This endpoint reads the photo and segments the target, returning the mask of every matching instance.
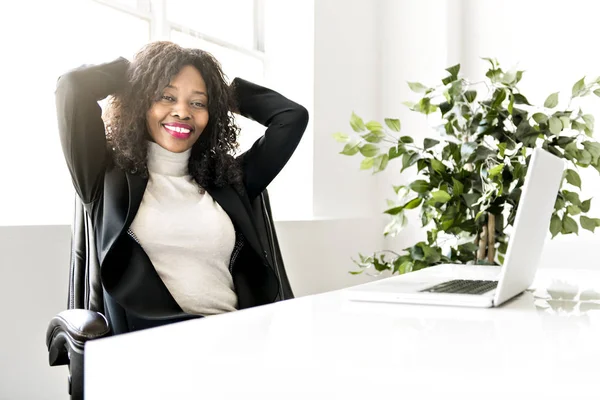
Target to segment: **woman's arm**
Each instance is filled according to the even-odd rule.
[[[59,132],[63,151],[75,188],[83,203],[88,204],[96,200],[101,193],[103,185],[103,178],[108,158],[106,147],[105,127],[101,117],[102,111],[97,102],[114,93],[126,83],[126,74],[129,63],[126,59],[120,58],[112,62],[91,66],[82,66],[63,75],[59,78],[55,94]]]
[[[240,114],[267,127],[265,134],[253,144],[251,148],[240,156],[242,163],[245,187],[251,200],[260,194],[282,169],[290,158],[299,143],[308,123],[308,112],[304,107],[269,89],[247,81],[237,77],[232,83],[237,99]]]

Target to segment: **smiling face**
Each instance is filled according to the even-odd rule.
[[[167,150],[177,153],[183,152],[191,148],[201,135],[209,120],[207,91],[205,82],[201,74],[195,67],[188,65],[183,67],[180,71],[163,90],[159,99],[154,102],[146,114],[146,124],[152,140]]]

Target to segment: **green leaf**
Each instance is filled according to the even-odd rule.
[[[600,219],[596,218],[590,218],[582,215],[580,218],[581,227],[592,232],[594,232],[594,231],[596,227],[600,227]]]
[[[428,182],[424,180],[416,180],[408,185],[409,188],[417,193],[421,194],[426,192],[429,190],[430,186],[429,182]]]
[[[435,146],[440,143],[438,140],[431,139],[429,138],[425,138],[424,141],[424,149],[426,150]]]
[[[468,90],[466,91],[465,91],[464,95],[468,103],[472,103],[475,99],[477,95],[477,92],[474,90]]]
[[[435,171],[441,174],[445,172],[446,168],[444,164],[440,161],[434,158],[432,159],[431,160],[431,165],[434,171]]]
[[[573,205],[569,205],[567,208],[567,213],[570,215],[577,215],[581,213],[581,209],[578,207]]]
[[[430,202],[434,203],[438,202],[440,203],[444,203],[448,202],[451,198],[451,197],[446,191],[442,190],[438,190],[431,193],[431,197]]]
[[[573,120],[571,123],[571,127],[572,129],[580,132],[585,130],[587,127],[588,126],[584,123],[581,123],[577,121]]]
[[[550,132],[556,135],[560,134],[560,131],[561,133],[563,127],[562,123],[558,117],[552,116],[549,120],[549,128]]]
[[[360,144],[360,142],[352,142],[347,144],[346,144],[344,148],[340,153],[340,154],[352,156],[359,152]]]
[[[399,274],[402,274],[410,272],[413,270],[414,263],[412,261],[408,260],[407,260],[401,263],[399,267]]]
[[[514,96],[516,105],[517,104],[522,104],[531,105],[525,96],[519,93],[515,93]]]
[[[547,122],[548,121],[548,117],[546,114],[537,112],[539,113],[537,113],[533,114],[532,118],[533,118],[535,122],[539,124],[543,124]]]
[[[557,138],[556,142],[559,146],[563,147],[568,144],[576,140],[578,138],[575,136],[562,136]]]
[[[406,152],[405,148],[402,146],[394,146],[390,148],[388,152],[389,160],[391,160],[399,157]]]
[[[557,196],[554,207],[555,210],[561,210],[565,205],[565,201],[562,197],[558,196]]]
[[[586,114],[582,116],[582,119],[585,121],[586,125],[590,131],[592,131],[594,130],[595,120],[594,116],[590,114]]]
[[[423,250],[420,246],[416,245],[414,246],[413,246],[409,249],[411,257],[414,260],[422,260],[424,256],[424,254]]]
[[[379,143],[385,138],[385,134],[383,132],[379,131],[373,131],[361,136],[366,141],[370,143]]]
[[[590,154],[593,162],[596,163],[600,157],[600,143],[595,142],[591,141],[586,141],[582,143],[584,147]]]
[[[352,128],[355,132],[361,132],[365,131],[366,128],[364,123],[362,119],[353,112],[352,113],[350,123],[350,124]]]
[[[579,164],[584,166],[588,166],[593,161],[593,157],[589,151],[584,149],[585,150],[578,150],[576,154],[576,158]]]
[[[501,79],[502,75],[502,70],[500,69],[490,69],[486,72],[485,76],[487,77],[494,83],[498,82]]]
[[[374,158],[373,167],[375,172],[379,172],[385,170],[388,164],[389,158],[388,154],[381,154]]]
[[[362,146],[361,145],[360,150],[361,154],[366,157],[373,157],[378,154],[379,151],[379,147],[373,144],[366,144]]]
[[[442,83],[445,85],[447,85],[455,81],[456,81],[457,77],[451,75],[442,79]]]
[[[583,212],[585,213],[589,212],[591,205],[591,200],[593,199],[589,199],[587,200],[582,202],[580,207]]]
[[[568,234],[573,233],[578,234],[578,225],[576,221],[570,217],[565,214],[563,218],[562,225],[562,233],[564,234]]]
[[[403,154],[402,165],[402,171],[407,168],[415,164],[419,158],[419,154],[414,152],[408,152]]]
[[[464,199],[467,206],[467,207],[471,208],[473,205],[477,203],[482,195],[481,195],[477,193],[467,193],[462,195],[463,199]]]
[[[413,92],[419,93],[423,93],[427,91],[428,89],[427,87],[422,84],[418,82],[408,82],[408,84],[410,88]]]
[[[385,118],[385,123],[388,127],[390,129],[395,132],[400,132],[401,128],[401,123],[399,119],[395,119]]]
[[[366,123],[366,128],[370,131],[382,131],[383,129],[383,127],[379,122],[375,121],[370,121]]]
[[[419,206],[421,203],[423,199],[418,197],[418,198],[413,199],[407,203],[405,204],[404,208],[407,209],[413,209]]]
[[[445,70],[450,73],[451,76],[456,77],[458,74],[460,70],[460,64],[456,64],[456,65],[450,67]]]
[[[544,107],[549,108],[553,108],[557,106],[558,105],[559,97],[559,92],[555,92],[557,93],[552,93],[552,94],[548,96],[544,103]]]
[[[492,103],[490,107],[494,109],[498,108],[503,102],[506,99],[507,93],[506,89],[498,88],[494,93]]]
[[[424,260],[428,263],[438,263],[441,258],[441,251],[442,250],[437,247],[431,247],[423,243],[422,247],[424,252]]]
[[[499,154],[502,159],[505,155],[505,153],[507,145],[506,143],[499,143],[498,146]]]
[[[404,143],[413,143],[414,141],[414,139],[412,137],[408,136],[402,136],[400,139],[401,142]]]
[[[571,126],[571,119],[567,116],[562,116],[559,118],[563,127],[563,129],[569,129]]]
[[[563,190],[562,193],[566,200],[575,205],[580,206],[582,205],[580,198],[578,193],[572,192],[567,190]]]
[[[417,103],[413,109],[415,111],[422,113],[426,115],[430,114],[436,111],[438,107],[436,105],[432,104],[431,103],[431,99],[427,97],[424,97]]]
[[[572,90],[572,97],[576,97],[581,95],[585,90],[585,88],[586,86],[584,81],[585,77],[583,77],[573,85]]]
[[[578,158],[578,153],[579,151],[577,146],[576,143],[572,142],[564,146],[565,155],[567,159],[572,158],[570,159],[576,158],[574,159]]]
[[[384,211],[385,214],[393,215],[396,215],[403,211],[404,210],[404,206],[397,206]]]
[[[578,173],[575,171],[571,169],[567,169],[566,172],[566,179],[568,183],[581,189],[581,179]]]
[[[523,74],[526,71],[520,70],[518,70],[516,74],[516,77],[515,84],[521,81]]]
[[[562,229],[562,222],[559,216],[555,214],[553,214],[551,219],[550,226],[550,231],[553,239],[558,233],[560,233]]]
[[[598,96],[600,97],[600,89],[595,89],[593,93]]]
[[[520,163],[516,163],[514,164],[513,165],[513,175],[514,179],[522,179],[525,175],[526,172],[522,164]]]
[[[363,159],[360,165],[360,169],[363,170],[367,170],[372,168],[373,166],[374,160],[375,159],[370,157],[368,158]]]
[[[458,246],[458,250],[462,252],[473,253],[477,251],[478,250],[478,246],[474,243],[470,242],[468,242]]]
[[[333,137],[336,141],[344,143],[348,142],[350,139],[349,135],[339,132],[333,134]]]
[[[496,151],[492,150],[487,147],[483,145],[482,145],[477,148],[476,152],[476,156],[475,161],[485,160],[489,157],[494,157],[497,155]]]
[[[499,164],[499,165],[492,167],[494,168],[489,169],[489,176],[492,177],[499,175],[503,170],[504,168],[504,164]]]
[[[464,190],[464,184],[453,177],[452,179],[453,181],[453,195],[455,196],[459,196],[463,194]]]

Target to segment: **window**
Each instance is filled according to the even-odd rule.
[[[167,20],[178,30],[189,28],[215,40],[219,42],[225,43],[229,46],[238,46],[242,48],[253,50],[260,50],[260,29],[255,18],[256,1],[250,0],[196,0],[192,1],[186,0],[170,0],[165,3]],[[218,18],[214,16],[223,16]]]

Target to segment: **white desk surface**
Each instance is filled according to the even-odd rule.
[[[499,308],[488,309],[350,302],[344,299],[342,290],[251,309],[93,341],[85,346],[85,392],[87,400],[124,399],[410,399],[600,399],[600,271],[539,269],[533,288]],[[407,279],[416,273],[387,279]]]

